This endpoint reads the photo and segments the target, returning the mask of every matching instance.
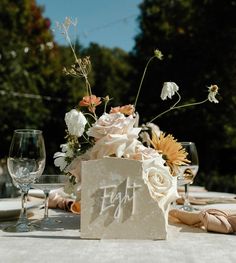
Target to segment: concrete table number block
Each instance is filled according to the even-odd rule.
[[[81,180],[82,184],[81,191],[81,238],[94,239],[150,239],[154,240],[167,238],[167,223],[166,214],[151,197],[149,191],[142,178],[143,169],[141,161],[131,160],[119,158],[103,158],[105,159],[82,161]]]

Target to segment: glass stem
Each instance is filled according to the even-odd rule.
[[[184,206],[190,206],[189,197],[189,184],[185,184],[185,189],[184,202]]]
[[[48,219],[48,210],[49,196],[49,191],[46,191],[44,192],[45,196],[45,202],[44,215],[44,219]]]
[[[26,223],[27,221],[27,204],[28,190],[26,189],[22,189],[21,194],[21,211],[20,216],[18,222],[21,223]]]

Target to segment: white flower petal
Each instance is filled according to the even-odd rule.
[[[68,130],[71,135],[74,135],[78,137],[81,137],[84,132],[85,128],[86,123],[87,125],[87,120],[83,114],[83,113],[78,111],[74,109],[71,110],[71,111],[65,114],[65,120]]]
[[[61,171],[63,171],[67,165],[67,161],[66,163],[65,158],[64,156],[59,156],[61,157],[57,157],[54,161],[54,164],[55,166],[60,168]]]
[[[65,155],[65,153],[61,152],[56,152],[53,157],[53,158],[64,157]]]
[[[179,90],[179,88],[176,83],[172,82],[164,82],[163,87],[161,93],[161,98],[162,100],[166,100],[167,98],[167,97],[171,99],[174,94]]]
[[[218,95],[218,86],[216,85],[210,85],[212,86],[208,87],[209,94],[208,95],[208,99],[210,102],[219,103],[219,102],[216,98],[217,93]]]

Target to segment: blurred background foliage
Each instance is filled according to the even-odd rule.
[[[108,95],[113,98],[111,106],[117,106],[122,104],[133,103],[142,73],[146,63],[157,47],[164,53],[164,61],[153,61],[146,76],[136,110],[140,113],[140,122],[144,123],[152,119],[156,115],[169,107],[173,101],[160,101],[160,92],[164,81],[175,81],[179,86],[183,102],[199,101],[205,99],[207,95],[207,85],[216,84],[220,87],[220,104],[207,103],[196,107],[173,111],[154,121],[164,132],[171,133],[180,141],[195,141],[199,152],[200,162],[200,169],[194,184],[205,186],[209,190],[236,192],[236,108],[236,21],[235,17],[236,9],[236,0],[223,1],[213,0],[144,0],[140,6],[140,14],[138,21],[140,30],[135,40],[135,46],[130,54],[119,48],[110,49],[92,42],[88,47],[81,46],[78,38],[74,46],[79,57],[89,55],[93,66],[90,78],[94,94],[101,97]],[[0,157],[2,164],[7,156],[13,130],[17,128],[35,128],[44,130],[47,151],[47,165],[45,173],[59,173],[58,169],[53,166],[53,155],[64,141],[65,131],[64,115],[70,109],[76,106],[85,93],[84,85],[81,80],[63,75],[62,68],[73,63],[73,57],[70,49],[67,45],[60,46],[56,43],[50,29],[50,20],[43,16],[43,7],[37,6],[35,0],[0,0]]]

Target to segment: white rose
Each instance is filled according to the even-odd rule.
[[[139,128],[134,128],[134,123],[135,125],[136,119],[131,115],[125,118],[125,115],[121,113],[111,113],[109,114],[105,113],[92,125],[94,126],[90,127],[87,133],[88,135],[97,139],[100,139],[105,136],[109,134],[109,135],[114,134],[124,135],[125,134],[129,134],[129,135],[137,138],[139,133],[141,129]]]
[[[168,167],[161,164],[157,165],[157,163],[156,162],[155,166],[150,166],[144,170],[143,178],[145,183],[148,187],[151,196],[154,200],[158,202],[159,206],[165,210],[169,207],[167,206],[178,197],[177,189],[177,185],[176,178],[171,175]]]
[[[85,117],[82,112],[80,112],[74,109],[71,110],[71,111],[65,114],[65,120],[68,130],[71,135],[74,135],[78,137],[81,137],[84,132],[87,121]]]

